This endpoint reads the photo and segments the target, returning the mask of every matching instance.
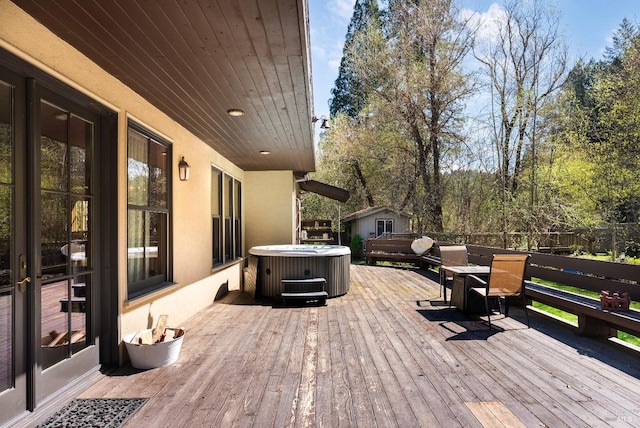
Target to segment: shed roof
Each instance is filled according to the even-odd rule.
[[[401,210],[398,210],[392,207],[386,206],[382,206],[380,207],[368,207],[364,209],[355,212],[348,215],[342,219],[343,222],[347,222],[377,214],[387,211],[391,212],[399,216],[409,218],[413,217],[411,215]]]

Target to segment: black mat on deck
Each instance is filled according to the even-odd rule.
[[[148,400],[148,398],[135,398],[131,399],[75,399],[37,427],[106,427],[115,428],[123,426],[127,420],[133,416]]]

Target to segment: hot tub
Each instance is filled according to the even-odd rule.
[[[331,245],[273,245],[252,247],[249,251],[251,258],[256,260],[249,262],[249,266],[255,268],[255,276],[256,280],[255,291],[256,296],[275,297],[280,297],[282,290],[281,279],[326,278],[326,290],[330,298],[346,294],[349,287],[350,248],[345,246]]]

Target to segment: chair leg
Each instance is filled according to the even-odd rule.
[[[440,272],[440,286],[441,284],[440,291],[440,296],[443,296],[443,299],[445,304],[447,303],[446,288],[446,276],[443,275],[443,272]]]
[[[489,301],[489,296],[485,294],[485,305],[487,314],[489,329],[491,329],[490,313],[488,299]]]
[[[453,284],[452,286],[451,293],[449,297],[449,308],[453,307],[452,306],[452,300],[453,288]],[[446,279],[445,281],[445,288],[446,286]]]
[[[528,329],[529,327],[530,329],[530,324],[528,312],[527,306],[527,302],[525,293],[521,293],[523,297],[523,305],[527,322]]]

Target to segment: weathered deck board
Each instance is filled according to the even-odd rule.
[[[104,377],[81,397],[150,397],[149,402],[129,421],[129,426],[385,426],[469,427],[500,426],[500,421],[527,426],[638,426],[640,420],[640,357],[620,350],[609,343],[581,337],[537,315],[531,314],[532,328],[527,330],[522,309],[512,308],[511,318],[492,316],[493,332],[481,320],[465,318],[460,312],[442,304],[438,283],[422,271],[355,265],[351,267],[351,289],[347,295],[329,300],[325,307],[280,307],[279,302],[254,302],[239,293],[232,293],[185,323],[187,333],[179,360],[171,366],[145,371],[124,368]]]

